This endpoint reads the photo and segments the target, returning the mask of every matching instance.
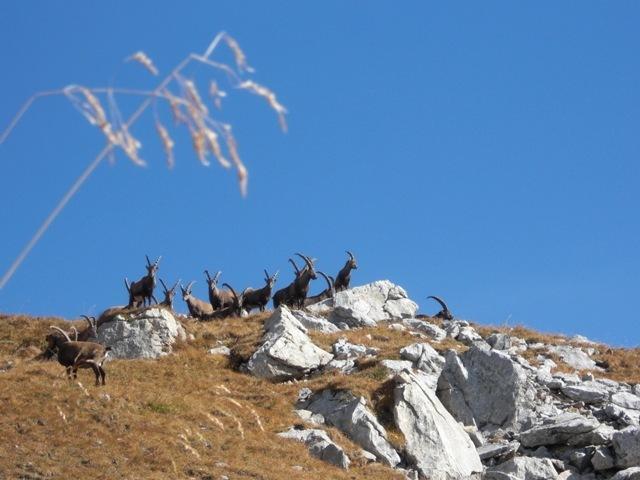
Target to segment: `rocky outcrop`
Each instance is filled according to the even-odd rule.
[[[329,321],[337,325],[345,324],[351,327],[375,326],[378,322],[398,320],[405,318],[411,318],[415,316],[418,307],[416,303],[409,299],[404,289],[386,280],[382,280],[336,293],[335,297],[308,307],[308,311],[319,313],[330,311]]]
[[[305,444],[312,455],[324,461],[347,470],[350,464],[350,460],[341,447],[331,440],[325,431],[317,429],[297,429],[294,426],[287,431],[277,434],[283,438],[296,440]]]
[[[325,390],[309,397],[303,396],[298,406],[302,408],[323,416],[327,424],[334,426],[342,431],[353,441],[369,452],[375,455],[378,460],[391,466],[397,466],[400,462],[400,457],[388,440],[386,431],[380,424],[373,413],[366,407],[366,400],[362,397],[357,397],[346,391],[339,391]]]
[[[301,324],[309,330],[313,330],[325,333],[334,333],[340,331],[338,327],[324,318],[319,316],[312,315],[307,312],[300,310],[293,310],[291,313]]]
[[[136,312],[117,315],[110,321],[99,326],[97,338],[98,342],[111,347],[110,356],[116,358],[156,358],[172,352],[172,345],[178,340],[183,340],[187,337],[182,326],[176,319],[170,310],[159,307],[153,307]]]
[[[594,419],[589,419],[577,413],[566,413],[549,419],[547,423],[533,427],[521,433],[519,438],[522,445],[526,447],[535,447],[545,445],[567,444],[569,440],[574,439],[578,436],[593,431],[599,426],[599,422]]]
[[[405,370],[396,377],[396,386],[394,392],[394,405],[393,412],[396,423],[406,440],[405,449],[406,455],[412,466],[422,475],[433,480],[452,480],[468,478],[473,473],[482,472],[483,467],[474,445],[467,434],[444,407],[432,391],[414,374]]]
[[[286,306],[281,306],[265,321],[263,343],[251,357],[246,365],[247,371],[258,377],[279,381],[295,378],[299,378],[329,363],[334,356],[313,344],[307,335],[307,329],[294,317]]]
[[[515,457],[497,466],[489,468],[484,476],[485,480],[553,480],[559,477],[552,463],[549,459],[526,457]]]
[[[612,443],[615,454],[616,461],[616,465],[620,467],[635,467],[640,465],[640,427],[631,426],[619,431],[615,432],[612,437]]]

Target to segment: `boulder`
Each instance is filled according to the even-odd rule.
[[[518,441],[500,444],[491,443],[481,446],[477,448],[478,455],[482,461],[485,461],[494,458],[503,458],[505,459],[515,455],[520,446],[519,442]]]
[[[511,338],[509,335],[501,333],[494,333],[486,338],[486,342],[490,345],[492,349],[499,350],[509,350],[512,346],[511,342]]]
[[[562,393],[573,400],[581,401],[587,404],[596,404],[606,402],[609,398],[609,392],[598,384],[594,382],[585,382],[578,385],[566,385],[561,388]]]
[[[429,344],[423,343],[417,343],[406,346],[400,350],[400,355],[402,359],[412,362],[413,368],[420,370],[423,374],[427,376],[426,383],[431,390],[435,391],[437,387],[438,379],[441,373],[445,363],[445,359],[432,348]]]
[[[412,465],[424,476],[434,480],[446,480],[463,479],[476,472],[482,472],[483,468],[474,445],[465,431],[448,412],[435,395],[418,377],[409,371],[405,370],[396,376],[396,386],[394,390],[394,417],[399,430],[403,433],[405,440],[405,453]]]
[[[636,410],[640,411],[640,397],[631,393],[625,391],[614,393],[611,397],[611,402],[620,407],[627,409]]]
[[[436,342],[439,342],[445,339],[447,335],[446,331],[439,327],[424,320],[420,319],[413,318],[403,319],[403,324],[407,327],[413,331],[422,333]]]
[[[347,391],[325,390],[301,402],[299,407],[323,416],[327,424],[334,426],[342,431],[353,441],[369,452],[375,455],[378,460],[394,467],[400,463],[400,457],[388,440],[386,431],[366,405],[366,400],[362,397],[357,397]]]
[[[589,419],[577,413],[565,413],[552,418],[545,423],[533,427],[521,433],[519,439],[523,446],[528,447],[534,447],[542,445],[548,445],[565,444],[578,435],[593,431],[600,425],[598,421],[594,419]]]
[[[615,453],[616,461],[616,465],[620,467],[634,467],[640,465],[640,427],[635,426],[631,426],[616,432],[612,436],[612,445]]]
[[[369,347],[363,345],[353,344],[347,341],[347,339],[343,337],[332,345],[333,354],[335,359],[342,360],[353,359],[365,356],[374,356],[378,353],[378,349]]]
[[[485,480],[554,480],[559,477],[552,463],[549,459],[526,457],[515,457],[497,466],[487,469],[485,476]]]
[[[307,312],[300,310],[293,310],[291,312],[296,319],[305,327],[309,330],[313,330],[325,333],[334,333],[341,331],[338,327],[324,318],[319,316],[312,315]]]
[[[553,345],[548,345],[547,350],[551,353],[553,353],[560,357],[562,361],[571,367],[577,370],[602,370],[601,368],[596,366],[596,362],[590,358],[588,354],[581,349],[583,348],[566,345],[555,346]]]
[[[591,463],[595,471],[609,470],[615,466],[615,460],[609,448],[607,447],[601,446],[596,448],[591,458]]]
[[[614,476],[609,479],[611,480],[640,480],[640,467],[632,467],[627,469],[617,472]]]
[[[293,427],[284,432],[278,433],[280,437],[299,441],[305,443],[311,454],[324,461],[344,469],[349,469],[350,460],[341,447],[331,440],[325,431],[318,429],[297,429]]]
[[[286,306],[281,306],[265,321],[263,343],[251,357],[246,365],[247,371],[258,377],[279,381],[295,378],[299,378],[329,363],[334,356],[313,344],[307,335],[307,329],[294,317]]]
[[[512,360],[508,354],[497,350],[488,350],[474,346],[460,356],[461,366],[451,354],[446,355],[446,362],[438,386],[438,396],[457,419],[469,426],[468,413],[471,412],[476,425],[481,429],[504,427],[520,429],[530,425],[532,411],[535,406],[536,390],[522,366]]]
[[[98,342],[111,347],[110,356],[116,358],[156,358],[172,352],[172,345],[178,340],[186,340],[186,335],[182,326],[176,319],[170,310],[160,307],[152,307],[138,312],[127,314],[118,314],[109,322],[101,324],[97,337]]]
[[[417,311],[418,305],[408,298],[406,291],[401,287],[394,284],[387,280],[383,280],[335,293],[335,297],[307,307],[313,313],[327,311],[328,305],[332,308],[329,320],[335,324],[344,323],[351,327],[375,326],[378,322],[398,320],[405,318],[413,318]]]

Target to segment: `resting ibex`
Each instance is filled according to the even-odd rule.
[[[262,313],[264,310],[271,297],[272,290],[278,275],[277,271],[272,277],[268,273],[265,268],[264,272],[266,285],[259,289],[252,289],[250,288],[246,289],[243,295],[244,299],[243,305],[245,310],[249,312],[254,308],[258,308]]]
[[[91,316],[91,317],[84,315],[80,315],[87,321],[88,325],[87,328],[77,333],[75,340],[82,341],[86,341],[92,338],[97,338],[97,325],[95,317]]]
[[[317,273],[323,276],[327,283],[327,288],[318,294],[314,296],[309,297],[304,300],[304,306],[306,306],[314,304],[329,298],[333,298],[335,294],[334,285],[335,280],[330,276],[328,276],[321,271],[317,271]]]
[[[445,302],[440,298],[436,296],[428,296],[427,298],[433,299],[441,305],[442,310],[433,316],[433,318],[439,318],[445,320],[453,320],[454,318],[453,314],[449,310]]]
[[[229,284],[223,283],[223,287],[227,288],[232,296],[233,300],[233,304],[215,311],[211,314],[206,317],[206,319],[222,319],[230,317],[238,317],[242,316],[244,308],[244,297],[246,290],[244,291],[238,296],[235,291]]]
[[[340,291],[348,289],[349,287],[351,276],[351,270],[358,268],[355,257],[353,255],[350,251],[346,251],[350,258],[346,262],[342,269],[338,273],[335,279],[334,285],[335,291]]]
[[[208,287],[209,298],[212,308],[216,310],[233,305],[234,299],[230,291],[218,289],[217,285],[222,271],[218,271],[212,279],[207,269],[203,272],[206,274]]]
[[[102,365],[111,349],[100,344],[92,342],[78,341],[71,341],[66,332],[55,326],[49,327],[58,331],[64,336],[62,337],[50,334],[46,337],[51,351],[57,350],[58,362],[65,368],[69,379],[73,373],[73,378],[77,378],[77,370],[80,368],[92,368],[95,375],[97,387],[101,383],[105,386],[106,373]]]
[[[211,315],[214,310],[210,303],[199,299],[192,295],[191,290],[192,286],[196,281],[191,281],[185,289],[181,284],[180,286],[182,293],[183,299],[187,305],[190,315],[195,318],[199,319],[203,319]]]
[[[136,282],[132,282],[129,286],[127,279],[125,277],[125,284],[129,292],[129,302],[128,307],[137,307],[140,298],[143,306],[147,304],[151,305],[151,298],[156,304],[158,303],[153,293],[156,283],[155,275],[158,269],[158,265],[161,257],[158,258],[155,263],[152,264],[146,255],[147,265],[147,274]]]
[[[173,310],[173,300],[176,294],[176,288],[181,280],[176,281],[174,285],[169,290],[162,279],[160,279],[161,284],[163,288],[164,300],[159,304]]]

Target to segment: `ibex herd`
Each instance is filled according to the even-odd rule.
[[[191,317],[201,320],[209,320],[243,316],[256,309],[263,313],[269,301],[273,300],[274,308],[284,305],[299,309],[334,297],[336,293],[349,288],[352,271],[358,268],[354,255],[347,250],[348,259],[345,264],[338,272],[335,278],[315,269],[315,259],[300,253],[294,253],[305,263],[301,270],[292,258],[288,259],[294,269],[294,279],[285,287],[273,292],[279,271],[271,276],[265,268],[264,286],[258,289],[246,288],[239,294],[227,283],[222,283],[222,288],[217,287],[222,272],[218,271],[212,278],[208,270],[204,270],[208,288],[208,301],[196,298],[191,291],[194,281],[189,282],[186,288],[177,280],[170,289],[160,278],[164,296],[162,302],[158,303],[154,295],[157,274],[161,256],[153,264],[146,255],[146,275],[131,283],[125,277],[124,281],[128,294],[128,305],[112,307],[104,311],[96,321],[95,317],[83,316],[89,325],[79,333],[74,326],[69,333],[55,326],[49,327],[57,331],[46,336],[47,346],[44,356],[50,357],[57,353],[58,360],[66,369],[68,377],[76,377],[78,368],[92,368],[96,378],[96,385],[105,384],[105,373],[103,365],[110,348],[88,340],[97,336],[97,329],[121,312],[152,305],[151,301],[166,308],[172,309],[177,286],[180,285],[182,296]],[[318,274],[322,276],[328,287],[318,294],[312,296],[308,295],[311,281],[317,279]],[[442,309],[434,317],[450,321],[454,317],[443,300],[435,296],[429,296],[441,305]]]

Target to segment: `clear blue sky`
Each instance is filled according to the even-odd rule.
[[[137,278],[144,273],[144,255],[163,255],[159,276],[167,281],[196,279],[194,294],[207,297],[202,269],[223,270],[223,280],[239,287],[262,285],[262,269],[281,270],[280,287],[292,278],[287,258],[298,250],[318,258],[318,268],[334,273],[344,263],[346,248],[354,251],[361,266],[352,279],[357,285],[385,277],[402,285],[427,313],[437,308],[424,298],[432,293],[445,297],[457,316],[487,324],[522,324],[546,331],[580,334],[619,345],[640,345],[640,240],[640,170],[640,4],[636,2],[398,2],[358,1],[291,2],[40,1],[8,0],[0,2],[0,128],[33,92],[69,84],[106,85],[116,73],[115,84],[148,88],[154,84],[140,67],[122,64],[122,59],[142,48],[165,73],[190,51],[202,52],[215,33],[225,29],[239,41],[257,72],[255,79],[273,88],[290,111],[288,135],[280,132],[274,115],[257,96],[234,94],[226,109],[251,176],[248,199],[241,199],[233,176],[214,165],[207,170],[199,165],[184,134],[177,134],[177,168],[168,172],[149,115],[134,131],[144,142],[142,153],[151,166],[139,170],[119,154],[115,166],[104,162],[79,192],[0,294],[0,311],[75,317],[127,302],[122,277]],[[7,142],[0,146],[0,269],[3,273],[64,191],[103,146],[102,137],[62,97],[37,103]],[[197,68],[189,73],[202,82],[206,72]]]

